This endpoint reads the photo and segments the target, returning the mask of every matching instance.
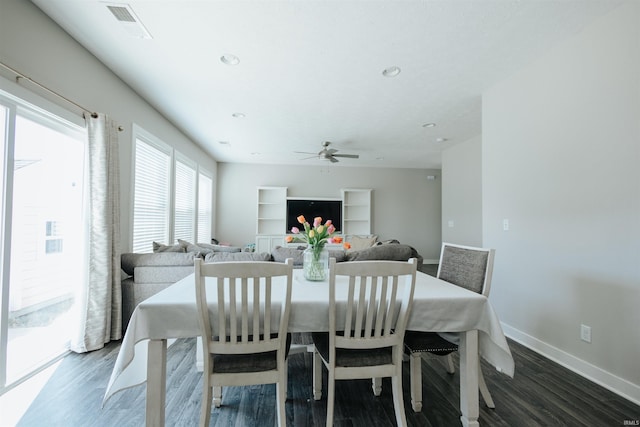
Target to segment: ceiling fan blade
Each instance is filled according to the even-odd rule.
[[[332,156],[336,157],[351,158],[357,159],[358,157],[359,159],[359,155],[351,154],[335,154]]]
[[[306,157],[299,160],[306,160],[316,158],[318,158],[318,155],[314,155],[316,154],[313,155],[309,157]],[[313,154],[311,153],[306,153],[309,154]]]
[[[337,149],[329,148],[331,149],[326,149],[325,151],[328,155],[332,155],[338,151]]]
[[[300,154],[304,154],[317,155],[317,153],[310,152],[306,152],[294,151],[294,153]]]
[[[339,162],[340,161],[333,156],[328,156],[330,157],[325,157],[333,163]]]

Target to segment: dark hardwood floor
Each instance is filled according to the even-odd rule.
[[[481,400],[480,424],[484,426],[620,426],[640,421],[640,407],[591,382],[520,345],[509,341],[516,364],[516,376],[511,379],[499,373],[483,362],[485,377],[496,404],[496,410],[488,409]],[[102,398],[119,349],[119,341],[107,345],[104,349],[86,354],[71,354],[67,356],[17,425],[19,426],[144,426],[145,386],[141,385],[117,394],[101,409]],[[198,422],[201,393],[201,374],[195,370],[195,339],[181,339],[168,349],[168,371],[166,419],[168,426],[195,426]],[[447,374],[440,359],[425,359],[423,365],[424,407],[422,413],[413,413],[410,405],[408,364],[404,370],[405,407],[409,426],[459,426],[459,376]],[[383,381],[383,393],[379,398],[373,395],[369,381],[338,381],[335,426],[354,427],[394,426],[394,413],[389,381]],[[211,426],[254,426],[275,425],[275,385],[225,388],[222,408],[213,409]],[[291,426],[324,426],[326,413],[326,399],[315,402],[311,397],[311,354],[298,354],[290,356],[287,410],[287,423]],[[297,342],[308,342],[308,335],[296,335]]]

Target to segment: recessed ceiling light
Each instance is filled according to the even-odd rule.
[[[224,145],[230,145],[230,142],[228,141],[219,141],[219,144]]]
[[[386,77],[394,77],[400,74],[401,70],[398,66],[393,66],[383,70],[382,75]]]
[[[237,118],[244,118],[247,116],[243,113],[237,112],[238,113],[234,113],[233,112],[232,117]]]
[[[440,142],[445,142],[449,139],[445,138],[439,137],[441,138],[437,138],[436,141],[437,142],[442,143]]]
[[[426,123],[422,125],[422,127],[427,128],[431,128],[436,126],[436,124],[434,123]]]
[[[261,153],[259,152],[252,152],[249,154],[254,155],[261,155]]]
[[[221,62],[222,62],[227,65],[234,66],[234,65],[238,65],[240,61],[238,57],[232,54],[225,54],[220,57]]]
[[[376,160],[380,161],[384,160],[384,157],[376,157]]]

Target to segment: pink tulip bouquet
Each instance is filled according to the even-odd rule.
[[[297,235],[316,251],[321,251],[324,246],[336,231],[331,220],[327,220],[323,225],[321,217],[315,217],[312,226],[308,223],[303,215],[297,217],[298,222],[303,226],[303,230],[301,230],[297,227],[292,227],[291,233]],[[286,242],[291,242],[294,237],[290,235],[286,237]]]

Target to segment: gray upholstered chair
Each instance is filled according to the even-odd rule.
[[[483,295],[488,296],[490,288],[495,250],[489,249],[443,243],[441,253],[437,275],[438,278]],[[456,371],[451,357],[451,353],[458,350],[458,334],[440,334],[432,332],[405,331],[405,351],[410,357],[411,401],[414,412],[420,412],[422,408],[421,354],[426,352],[446,357],[447,371],[452,374]],[[484,380],[483,375],[478,365],[479,379],[479,390],[488,407],[495,409],[495,405]]]
[[[403,338],[412,302],[416,279],[417,259],[411,258],[408,262],[394,261],[356,261],[337,264],[335,258],[331,258],[329,280],[329,332],[312,333],[314,346],[313,375],[314,399],[319,400],[321,396],[322,380],[322,363],[328,369],[327,426],[333,426],[335,390],[335,381],[381,377],[391,377],[393,397],[397,426],[406,426],[402,387]]]
[[[284,264],[258,261],[205,263],[200,259],[195,259],[195,278],[196,300],[204,354],[203,390],[200,426],[209,426],[213,393],[213,404],[218,408],[221,404],[223,386],[234,386],[276,383],[277,415],[277,424],[282,427],[286,425],[285,407],[287,372],[286,358],[291,342],[288,325],[292,286],[292,260],[288,258]],[[210,316],[207,289],[216,297],[217,308],[214,316]]]

